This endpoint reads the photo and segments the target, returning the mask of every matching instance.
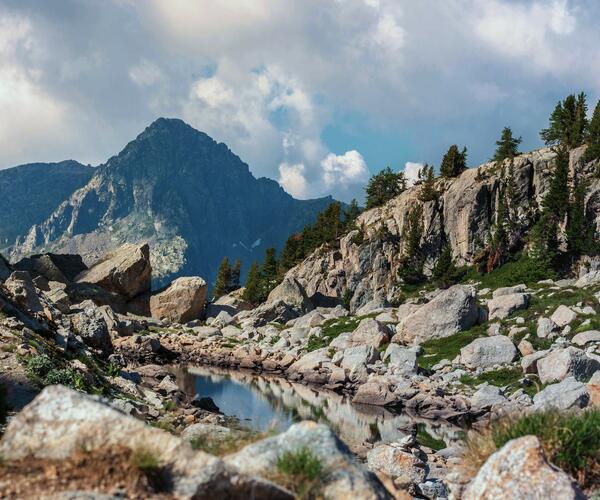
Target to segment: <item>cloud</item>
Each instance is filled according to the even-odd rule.
[[[154,62],[143,60],[138,64],[131,67],[129,71],[129,77],[134,83],[141,87],[151,86],[159,82],[163,79],[163,75],[159,67]]]
[[[407,184],[410,186],[412,185],[418,180],[420,172],[424,166],[424,163],[410,162],[405,163],[404,171],[405,179],[407,180]]]
[[[357,184],[362,186],[368,179],[369,175],[366,163],[362,155],[357,150],[351,150],[342,155],[329,154],[322,160],[321,165],[323,172],[323,181],[327,189],[332,189],[336,187],[344,189]]]
[[[304,175],[305,171],[305,166],[302,164],[291,165],[286,163],[279,164],[279,176],[278,181],[285,190],[294,197],[301,198],[305,198],[307,195],[307,182]]]

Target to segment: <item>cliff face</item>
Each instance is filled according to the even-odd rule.
[[[338,249],[328,251],[321,248],[288,272],[288,276],[295,278],[306,288],[307,294],[323,302],[332,302],[350,292],[352,309],[356,309],[373,299],[392,301],[397,291],[397,276],[403,247],[402,234],[410,211],[419,203],[423,208],[423,234],[421,242],[426,258],[425,272],[429,274],[446,241],[451,246],[453,257],[458,265],[471,264],[484,247],[496,219],[499,189],[508,180],[508,161],[503,167],[491,162],[466,171],[456,178],[437,180],[436,187],[440,195],[436,201],[419,202],[420,186],[414,186],[383,206],[366,211],[359,218],[356,225],[362,229],[353,231],[341,239]],[[545,196],[554,164],[555,153],[549,147],[521,155],[514,160],[515,210],[517,225],[514,246],[520,246],[532,225],[536,208]],[[580,161],[583,147],[571,151],[570,162],[571,175],[575,174],[589,181],[586,203],[586,214],[600,232],[600,179],[594,176],[598,164],[583,165]]]
[[[216,141],[179,120],[160,118],[152,124],[116,156],[100,167],[88,183],[76,191],[42,222],[31,227],[26,236],[19,240],[12,254],[13,260],[33,252],[80,253],[88,264],[109,250],[125,243],[149,242],[152,264],[158,283],[182,274],[201,275],[211,282],[222,257],[241,258],[247,268],[251,261],[262,259],[265,248],[272,246],[280,247],[289,234],[300,229],[331,202],[331,198],[303,201],[292,198],[273,180],[254,178],[245,164],[223,144]]]

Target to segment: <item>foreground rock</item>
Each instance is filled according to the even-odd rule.
[[[89,453],[117,446],[136,451],[143,450],[156,458],[172,483],[173,493],[182,498],[264,498],[290,498],[289,494],[272,483],[245,475],[217,458],[201,452],[196,452],[178,438],[164,431],[148,426],[136,419],[125,415],[96,399],[60,386],[51,386],[44,389],[40,395],[10,422],[0,444],[0,453],[5,461],[34,458],[62,460],[83,449]]]
[[[569,377],[559,383],[550,385],[545,388],[534,396],[533,401],[535,410],[568,410],[580,408],[584,408],[589,404],[590,396],[587,385],[578,381],[573,377]]]
[[[76,276],[76,282],[96,284],[108,291],[119,294],[127,299],[131,299],[150,290],[151,282],[151,268],[149,256],[149,248],[147,244],[140,245],[126,244],[106,254],[89,269]]]
[[[534,436],[528,436],[510,441],[501,449],[489,457],[476,476],[469,484],[463,496],[463,500],[509,500],[554,498],[563,500],[585,498],[582,493],[567,474],[549,463],[543,451],[539,440]]]
[[[294,425],[283,433],[248,446],[239,452],[225,458],[226,463],[243,470],[247,473],[264,477],[269,477],[277,472],[277,462],[281,454],[308,449],[321,460],[325,471],[322,478],[323,484],[320,490],[323,498],[344,498],[377,499],[390,498],[389,494],[374,475],[363,468],[354,457],[348,448],[340,441],[329,427],[311,422],[304,422]]]
[[[472,287],[461,285],[455,285],[441,292],[433,299],[405,318],[398,326],[397,333],[394,337],[394,342],[418,344],[432,338],[444,338],[471,327],[477,322],[479,315],[475,299],[475,292]]]
[[[517,355],[517,350],[512,341],[507,336],[501,335],[494,335],[496,336],[475,339],[472,343],[461,349],[461,362],[466,366],[470,368],[488,368],[498,364],[511,363]]]
[[[150,299],[150,313],[153,318],[161,320],[167,320],[174,323],[185,323],[200,318],[204,310],[208,287],[207,283],[201,277],[182,277],[176,279],[165,289],[159,293],[152,295]]]
[[[552,352],[545,357],[537,361],[537,368],[541,383],[546,383],[560,381],[571,375],[579,381],[588,380],[594,372],[600,369],[600,363],[598,360],[588,357],[586,353],[580,349],[573,347],[570,347]]]

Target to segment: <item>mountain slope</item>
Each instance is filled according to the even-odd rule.
[[[118,154],[99,167],[92,179],[60,205],[45,221],[32,227],[13,252],[13,258],[39,250],[81,253],[88,263],[109,249],[126,242],[147,241],[151,244],[154,273],[160,283],[164,278],[184,274],[199,274],[211,282],[222,257],[241,258],[246,270],[251,261],[261,259],[267,246],[281,247],[287,236],[314,219],[315,214],[331,202],[331,198],[301,201],[291,197],[274,180],[254,178],[245,164],[222,143],[217,143],[207,135],[194,129],[180,120],[159,118]]]
[[[27,231],[32,225],[40,223],[62,202],[75,190],[86,184],[94,173],[94,169],[72,160],[68,160],[57,163],[33,163],[0,170],[0,232],[0,249],[5,248],[13,244],[16,238]]]

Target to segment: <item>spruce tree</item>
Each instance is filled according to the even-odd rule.
[[[549,120],[549,127],[540,131],[540,136],[546,145],[551,145],[556,144],[562,140],[563,136],[563,111],[562,102],[559,101],[551,114]]]
[[[352,199],[350,203],[344,212],[344,224],[347,229],[353,228],[355,222],[359,215],[360,215],[361,211],[356,199]]]
[[[253,304],[257,304],[260,303],[260,272],[259,265],[255,262],[253,262],[248,272],[244,291],[242,297],[245,300]]]
[[[404,242],[404,250],[400,262],[398,274],[404,283],[409,284],[416,284],[421,283],[424,279],[423,273],[424,259],[420,242],[423,234],[423,213],[421,205],[418,205],[409,212],[403,233],[402,238]]]
[[[572,126],[571,139],[570,147],[577,147],[584,143],[588,126],[587,115],[587,106],[585,93],[581,92],[577,97],[577,100],[575,106],[574,118]]]
[[[455,281],[457,270],[452,258],[452,253],[450,245],[447,242],[443,247],[439,257],[438,258],[432,272],[432,277],[436,282],[437,285],[444,288],[450,286]]]
[[[467,150],[465,146],[462,151],[459,151],[458,146],[454,144],[448,150],[441,161],[440,172],[441,176],[446,178],[455,177],[461,174],[466,168]]]
[[[240,288],[241,263],[241,261],[238,257],[235,262],[234,266],[231,270],[229,287],[228,288],[228,293],[229,293]]]
[[[514,138],[510,127],[505,127],[502,131],[500,140],[496,141],[496,150],[492,160],[500,162],[506,159],[511,159],[519,155],[518,148],[519,145],[522,141],[522,137]]]
[[[214,297],[218,298],[228,293],[231,281],[231,275],[232,271],[230,266],[228,257],[224,257],[219,267],[215,284],[213,292]]]
[[[572,195],[568,210],[566,231],[568,251],[575,257],[582,255],[592,253],[594,249],[594,227],[590,220],[586,218],[585,209],[585,199],[587,188],[587,183],[576,178],[573,183]]]
[[[438,193],[435,188],[434,170],[432,165],[430,168],[426,163],[419,173],[423,172],[423,182],[422,180],[419,196],[420,201],[425,202],[432,201],[438,198]]]
[[[277,272],[278,268],[275,248],[271,247],[271,248],[266,249],[263,263],[260,270],[260,293],[259,295],[260,303],[267,299],[269,293],[277,285]]]
[[[388,167],[371,177],[366,188],[366,208],[369,209],[380,206],[402,193],[406,188],[406,182],[403,172],[394,172]]]
[[[585,93],[582,92],[576,96],[572,94],[566,97],[563,101],[559,101],[555,107],[549,119],[549,127],[541,131],[540,134],[546,145],[554,145],[561,144],[569,148],[573,148],[582,144],[585,139],[587,127],[587,106]]]
[[[584,155],[584,162],[590,162],[600,158],[600,99],[595,108],[587,130],[586,141],[588,145]]]

